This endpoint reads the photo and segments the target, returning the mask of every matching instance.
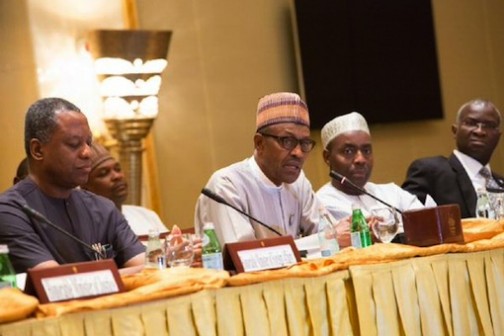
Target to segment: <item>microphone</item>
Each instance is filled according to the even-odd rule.
[[[500,188],[494,188],[488,187],[486,188],[487,192],[494,193],[503,193],[504,191],[504,189]]]
[[[362,193],[367,195],[388,207],[392,208],[397,212],[401,214],[402,214],[402,211],[393,206],[377,197],[366,191],[365,189],[358,186],[352,182],[344,176],[338,173],[333,170],[330,170],[329,176],[337,180],[341,185],[347,185],[356,190]]]
[[[228,202],[222,197],[218,195],[212,191],[206,188],[202,188],[201,193],[213,200],[217,202],[225,205],[244,215],[250,219],[256,222],[262,226],[277,234],[278,236],[282,236],[282,234],[276,230],[270,227],[264,223],[255,218],[249,214],[236,207]]]
[[[32,208],[26,204],[21,205],[23,211],[31,218],[34,218],[46,224],[75,241],[85,248],[90,250],[94,253],[98,254],[103,259],[107,258],[102,252],[95,249],[90,245],[60,227],[53,223],[43,215],[39,212]]]

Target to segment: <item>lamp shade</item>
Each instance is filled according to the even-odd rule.
[[[132,30],[95,30],[90,32],[87,41],[87,48],[95,60],[95,68],[100,84],[100,93],[104,100],[105,119],[156,118],[158,111],[158,102],[157,97],[161,84],[161,74],[167,65],[166,59],[172,34],[170,31]]]
[[[166,59],[172,34],[170,31],[124,30],[96,30],[89,32],[87,40],[87,47],[94,59],[95,71],[100,82],[100,94],[104,101],[104,116],[105,122],[112,136],[118,141],[120,162],[129,185],[127,204],[141,204],[143,138],[147,136],[158,112],[158,95],[161,84],[161,74],[167,65]]]
[[[120,58],[132,62],[136,59],[148,60],[159,59],[166,59],[171,38],[172,32],[168,31],[136,30],[94,30],[89,33],[88,40],[88,48],[90,52],[95,59],[104,58]]]

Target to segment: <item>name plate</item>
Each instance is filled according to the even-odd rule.
[[[90,298],[124,291],[124,287],[120,278],[115,262],[110,259],[62,265],[53,268],[28,270],[28,278],[27,287],[25,291],[29,294],[37,296],[41,303],[57,302],[85,298]]]
[[[291,236],[281,236],[283,237],[268,238],[250,241],[231,243],[225,245],[224,262],[226,270],[237,273],[258,271],[276,269],[289,266],[301,261],[300,255]]]
[[[290,245],[279,245],[279,246],[248,250],[238,251],[238,255],[242,263],[245,272],[259,271],[264,270],[286,267],[296,263],[297,261]]]
[[[51,302],[67,300],[113,293],[117,293],[119,290],[112,273],[109,269],[103,271],[89,272],[85,273],[65,276],[60,276],[41,279],[42,286],[47,295],[49,301]]]

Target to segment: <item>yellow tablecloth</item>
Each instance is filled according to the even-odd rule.
[[[365,335],[504,335],[504,249],[462,254],[450,254],[411,259],[387,264],[351,267],[350,271],[356,297],[360,330]]]
[[[32,319],[0,326],[0,335],[5,336],[34,335],[70,336],[89,335],[103,336],[112,335],[327,335],[331,332],[340,335],[348,335],[353,333],[350,321],[350,307],[347,303],[347,290],[349,275],[348,271],[343,271],[316,278],[294,278],[274,281],[241,287],[228,287],[215,290],[207,290],[193,294],[120,308],[70,314],[39,320]]]
[[[353,335],[504,335],[504,247],[491,250],[468,253],[452,253],[406,259],[383,264],[355,265],[348,269],[314,277],[287,278],[241,286],[210,289],[187,295],[138,304],[126,307],[68,314],[53,318],[35,319],[0,325],[0,336],[27,335],[193,335]]]

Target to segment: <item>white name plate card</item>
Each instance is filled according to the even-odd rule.
[[[300,255],[291,236],[281,236],[283,237],[268,238],[250,241],[231,243],[225,245],[224,258],[224,262],[226,270],[237,273],[258,271],[276,269],[289,266],[301,261]]]
[[[41,280],[42,286],[44,289],[50,302],[60,301],[86,297],[97,296],[105,294],[115,293],[119,291],[119,289],[112,273],[110,270],[103,270],[78,274],[45,278]]]
[[[32,295],[36,295],[41,303],[57,302],[76,299],[89,298],[115,293],[124,292],[124,287],[115,262],[111,259],[61,265],[56,267],[44,269],[29,269],[25,293]]]
[[[290,245],[280,245],[278,246],[247,250],[238,251],[238,255],[242,263],[245,272],[249,272],[273,269],[285,267],[295,264],[297,261]]]

